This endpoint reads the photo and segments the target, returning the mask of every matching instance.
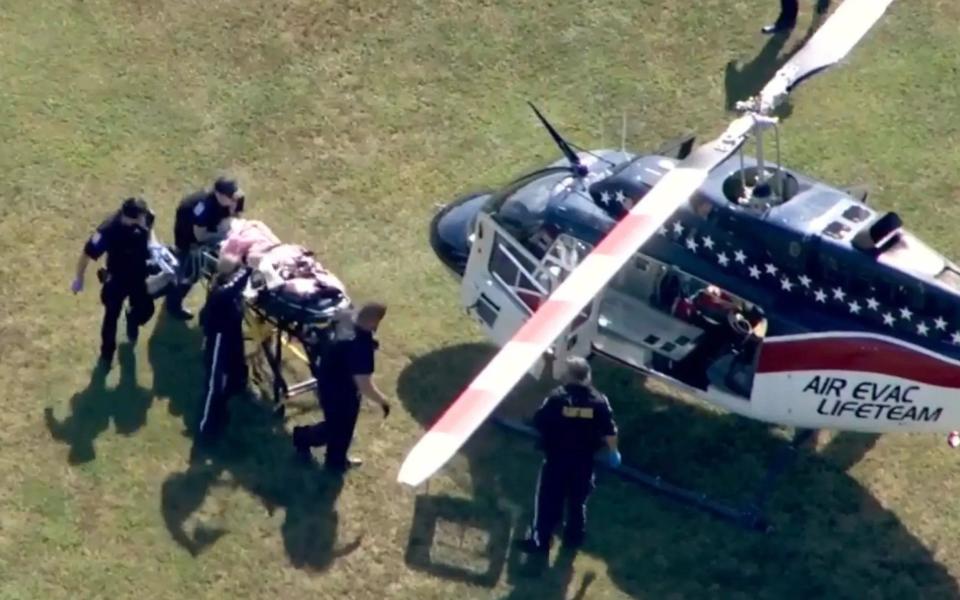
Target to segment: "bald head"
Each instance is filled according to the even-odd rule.
[[[361,306],[356,317],[356,321],[357,326],[370,331],[375,331],[387,312],[387,308],[385,304],[378,302],[369,302]]]
[[[591,368],[588,362],[583,358],[574,356],[566,358],[564,375],[567,382],[583,385],[589,385],[591,381]]]

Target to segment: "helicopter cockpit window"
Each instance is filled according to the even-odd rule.
[[[540,176],[524,180],[493,199],[492,206],[495,220],[517,237],[522,240],[537,232],[543,223],[550,200],[559,191],[558,186],[572,175],[566,170],[552,170]]]

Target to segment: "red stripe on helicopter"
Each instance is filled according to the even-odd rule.
[[[443,433],[454,435],[462,435],[465,429],[468,429],[475,417],[475,412],[480,406],[489,403],[490,399],[496,395],[492,390],[471,387],[466,389],[441,417],[431,429]]]
[[[894,343],[866,337],[856,338],[823,337],[819,338],[777,341],[774,337],[763,342],[757,369],[757,373],[774,373],[796,371],[857,371],[903,378],[930,385],[945,387],[960,388],[960,365]]]

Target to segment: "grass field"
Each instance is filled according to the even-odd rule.
[[[456,285],[430,253],[425,230],[434,205],[471,188],[493,185],[558,155],[524,102],[531,98],[579,145],[612,144],[621,110],[630,114],[630,143],[644,149],[691,128],[711,138],[729,118],[728,106],[754,91],[805,33],[811,3],[803,2],[800,26],[785,46],[757,33],[777,8],[773,0],[613,0],[603,3],[509,1],[157,0],[6,0],[0,13],[0,382],[0,599],[167,598],[779,598],[954,598],[960,596],[960,512],[957,461],[940,436],[827,436],[815,453],[806,453],[770,501],[775,534],[753,534],[604,477],[591,505],[590,540],[578,555],[561,554],[541,573],[522,561],[507,543],[529,520],[538,457],[529,443],[492,428],[483,429],[426,490],[408,491],[394,482],[400,461],[430,421],[492,353],[458,307]],[[362,414],[354,450],[367,461],[341,483],[292,465],[289,432],[294,423],[319,417],[306,396],[302,412],[278,424],[256,403],[237,401],[228,437],[210,454],[192,452],[202,378],[196,325],[171,322],[160,310],[134,349],[121,345],[120,364],[104,380],[92,375],[101,313],[92,272],[81,296],[68,291],[76,256],[93,226],[127,194],[144,193],[158,213],[159,234],[170,241],[174,206],[183,193],[208,184],[221,169],[237,173],[248,192],[248,212],[268,222],[282,238],[307,244],[347,282],[355,299],[383,298],[391,305],[382,330],[378,382],[397,401],[389,420],[369,406]],[[960,126],[957,121],[960,5],[952,0],[914,0],[897,3],[842,68],[811,81],[795,93],[782,131],[785,163],[838,184],[869,182],[877,205],[898,211],[909,226],[949,255],[960,256]],[[625,460],[728,498],[744,495],[783,440],[782,432],[673,398],[667,390],[606,368],[597,377],[614,401],[624,436]],[[537,398],[519,393],[509,408],[519,413]],[[195,309],[203,300],[199,287],[187,302]]]

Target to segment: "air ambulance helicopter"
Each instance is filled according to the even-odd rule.
[[[405,459],[397,480],[415,487],[443,467],[527,372],[541,378],[549,358],[557,366],[567,355],[601,355],[742,416],[807,432],[821,428],[866,432],[955,432],[960,424],[960,268],[906,230],[897,214],[869,207],[866,192],[836,187],[780,165],[777,107],[801,81],[841,61],[884,13],[893,0],[846,0],[753,99],[736,105],[741,114],[719,137],[694,149],[692,136],[651,155],[619,150],[575,151],[533,106],[565,158],[493,192],[469,194],[440,209],[431,223],[431,243],[439,258],[460,278],[462,304],[500,350],[431,427]],[[764,133],[773,132],[777,161],[771,165],[764,158]],[[743,152],[748,137],[756,141],[755,157]]]

